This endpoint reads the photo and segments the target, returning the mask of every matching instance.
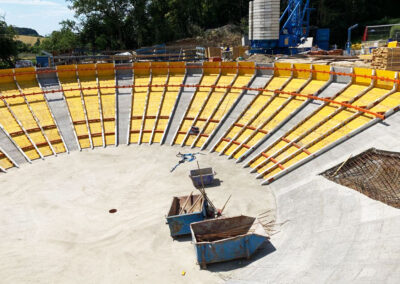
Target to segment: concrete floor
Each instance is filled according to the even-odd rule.
[[[186,195],[195,190],[188,176],[189,170],[197,168],[195,162],[182,165],[173,173],[169,171],[179,160],[175,155],[179,152],[194,152],[187,148],[162,146],[132,145],[74,152],[25,165],[0,176],[0,256],[0,278],[2,283],[156,283],[215,283],[231,278],[231,274],[245,268],[251,261],[235,261],[225,264],[209,266],[209,270],[200,270],[195,261],[195,253],[189,237],[177,242],[171,239],[165,219],[173,196]],[[231,193],[232,197],[226,209],[226,215],[248,214],[254,216],[276,207],[273,193],[256,180],[238,165],[217,155],[204,152],[198,158],[202,167],[212,166],[221,182],[221,186],[206,189],[215,206],[221,208]],[[266,254],[262,249],[254,259],[260,258]],[[110,215],[109,210],[115,208],[118,212]],[[180,275],[185,270],[186,276]]]
[[[330,181],[318,175],[322,172],[346,160],[350,154],[356,155],[372,147],[383,150],[400,152],[400,111],[385,120],[355,136],[292,172],[267,187],[274,192],[277,203],[277,223],[284,223],[280,229],[280,233],[272,236],[271,241],[277,251],[253,262],[245,268],[232,274],[228,283],[232,284],[267,283],[370,283],[400,283],[400,210],[369,198],[361,193]]]

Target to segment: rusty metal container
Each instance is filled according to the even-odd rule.
[[[257,218],[245,216],[236,216],[238,217],[222,218],[209,220],[193,223],[189,226],[191,227],[192,240],[194,244],[197,257],[197,262],[204,270],[207,264],[232,260],[234,259],[245,258],[249,259],[264,242],[268,240],[268,235],[261,223]]]
[[[170,229],[170,233],[172,237],[177,237],[185,235],[190,235],[190,224],[194,222],[202,221],[206,218],[208,205],[207,203],[201,195],[192,195],[186,196],[174,197],[168,214],[166,218],[168,224]]]

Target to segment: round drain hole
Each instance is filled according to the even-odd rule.
[[[117,209],[110,209],[109,212],[111,214],[118,212],[117,211]]]

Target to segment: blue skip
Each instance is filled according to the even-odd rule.
[[[191,225],[192,240],[194,244],[197,257],[197,262],[204,270],[207,266],[207,264],[227,261],[235,259],[244,258],[249,259],[264,242],[268,240],[268,236],[262,224],[257,218],[245,216],[236,216],[238,217],[222,218],[209,220],[193,223]]]
[[[173,198],[172,204],[166,219],[169,226],[171,237],[177,237],[191,234],[190,227],[191,223],[205,220],[207,218],[212,218],[216,215],[208,205],[208,202],[204,199],[202,195],[190,195],[188,196],[182,196]]]

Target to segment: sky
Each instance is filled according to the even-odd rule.
[[[68,9],[68,3],[64,0],[0,0],[0,15],[5,15],[6,24],[21,27],[34,28],[39,34],[44,36],[50,34],[51,32],[60,28],[59,22],[68,19],[73,19],[74,12]]]

